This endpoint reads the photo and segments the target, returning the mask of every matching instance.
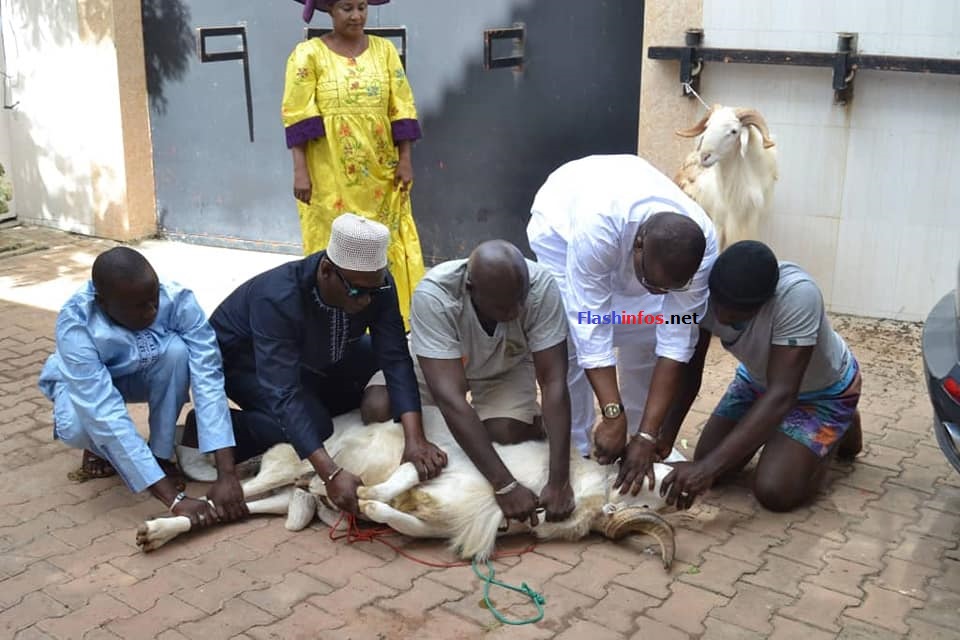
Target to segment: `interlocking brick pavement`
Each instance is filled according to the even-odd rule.
[[[677,528],[678,560],[667,575],[644,541],[617,544],[593,537],[574,543],[548,542],[520,558],[495,563],[499,576],[513,583],[525,582],[547,596],[545,619],[536,625],[516,627],[499,624],[482,605],[481,584],[469,567],[441,569],[415,564],[382,545],[333,542],[319,522],[296,534],[285,530],[281,519],[259,518],[180,539],[151,554],[140,554],[133,542],[137,523],[164,511],[151,497],[130,495],[115,477],[74,485],[65,476],[79,463],[79,454],[51,441],[50,407],[35,386],[41,364],[51,348],[56,309],[85,277],[94,256],[111,243],[43,230],[14,229],[42,250],[0,260],[0,638],[157,638],[164,640],[232,638],[463,638],[719,639],[784,638],[956,638],[960,621],[960,477],[947,465],[935,444],[922,372],[918,325],[843,317],[833,319],[863,365],[865,452],[852,464],[834,464],[830,484],[816,503],[786,515],[765,512],[749,492],[749,473],[710,492],[688,513],[667,515]],[[711,350],[702,393],[680,433],[690,457],[700,430],[733,371],[733,361],[717,348]],[[441,542],[394,540],[408,551],[433,560],[452,559]],[[527,617],[533,610],[520,597],[493,590],[493,601],[512,617]],[[182,249],[155,241],[141,247],[169,257]],[[219,251],[217,260],[229,255],[242,267],[252,254]],[[208,304],[218,283],[202,282]],[[134,407],[134,419],[144,425],[146,412]],[[203,248],[181,248],[192,256],[203,256]]]

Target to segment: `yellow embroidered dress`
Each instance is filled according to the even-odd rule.
[[[393,185],[399,155],[395,142],[421,138],[413,94],[394,45],[387,39],[368,35],[369,48],[354,59],[334,53],[319,37],[297,44],[287,62],[282,110],[288,148],[306,143],[306,158],[312,183],[312,196],[309,205],[297,200],[305,255],[327,248],[333,218],[348,211],[385,224],[391,230],[391,242],[388,252],[388,267],[396,283],[401,312],[408,329],[411,294],[424,273],[422,252],[408,194]]]

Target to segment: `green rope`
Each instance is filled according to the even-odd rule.
[[[478,568],[476,558],[471,565],[476,575],[484,581],[484,588],[483,592],[485,605],[499,622],[510,625],[519,625],[530,624],[540,621],[544,615],[544,607],[545,599],[543,595],[530,588],[526,583],[522,583],[520,588],[499,581],[494,578],[496,572],[488,559],[485,563],[490,573],[482,574]],[[523,594],[530,598],[538,610],[538,615],[532,618],[516,621],[508,620],[498,611],[489,598],[489,592],[491,584]]]

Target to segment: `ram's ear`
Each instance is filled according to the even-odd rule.
[[[739,136],[740,153],[741,157],[746,157],[747,152],[749,144],[750,136],[750,129],[746,126],[742,126]]]

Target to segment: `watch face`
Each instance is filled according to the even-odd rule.
[[[614,404],[610,404],[605,406],[603,410],[604,416],[608,418],[615,418],[619,416],[621,412],[619,406]]]

